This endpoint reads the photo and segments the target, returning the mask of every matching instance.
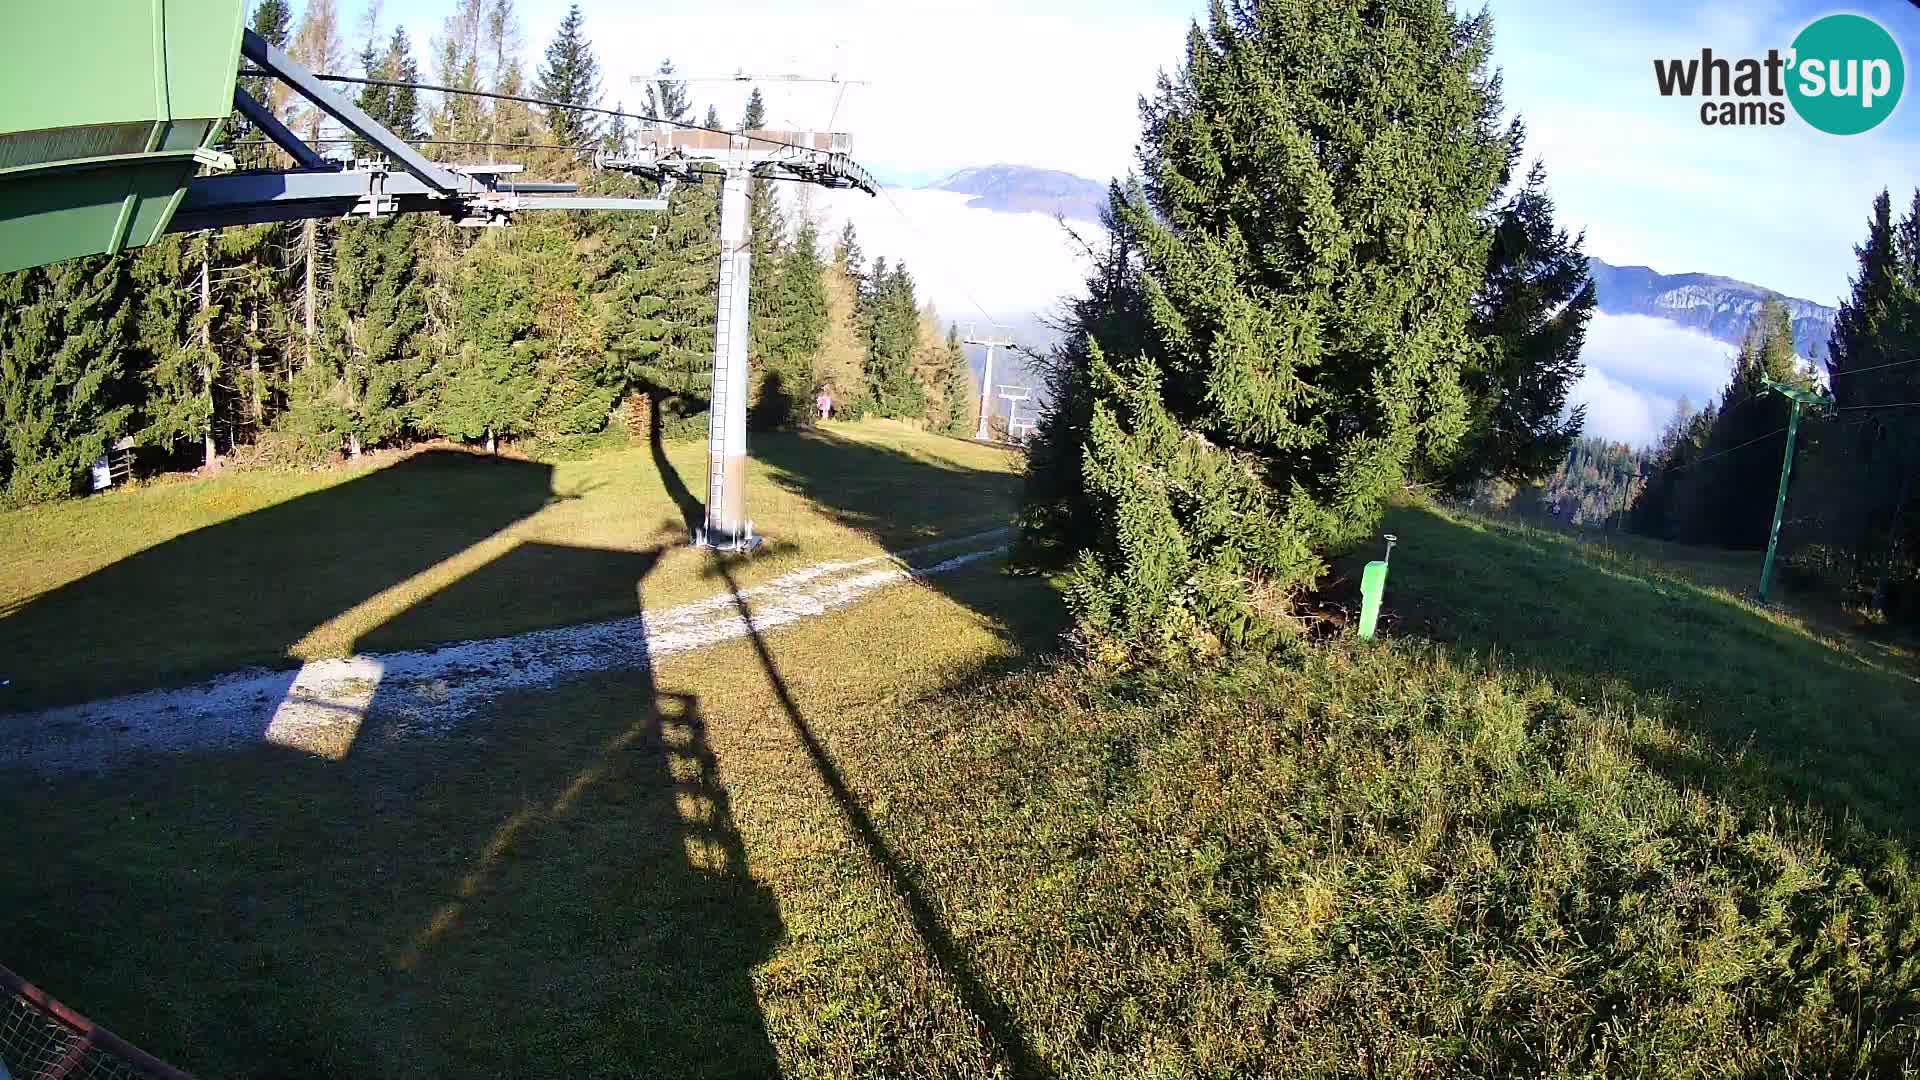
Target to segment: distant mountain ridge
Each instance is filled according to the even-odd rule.
[[[1010,213],[1034,212],[1096,222],[1107,200],[1106,185],[1067,172],[1008,164],[963,169],[925,187],[976,196],[966,204],[970,207]]]
[[[1738,345],[1759,316],[1763,301],[1773,297],[1785,303],[1792,319],[1796,349],[1801,356],[1824,362],[1838,309],[1792,297],[1744,281],[1703,273],[1663,274],[1644,266],[1616,266],[1596,258],[1589,258],[1590,273],[1596,287],[1599,310],[1609,314],[1634,314],[1651,316],[1702,331],[1722,342]]]

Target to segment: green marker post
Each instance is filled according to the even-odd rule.
[[[1358,635],[1363,640],[1370,640],[1374,638],[1378,618],[1383,600],[1392,548],[1398,540],[1393,534],[1384,534],[1387,547],[1385,559],[1370,562],[1363,568],[1362,585],[1363,602]]]

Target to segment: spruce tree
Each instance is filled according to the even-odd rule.
[[[949,326],[944,348],[946,362],[945,377],[941,390],[941,414],[937,428],[943,433],[956,436],[971,435],[975,415],[974,402],[975,394],[971,367],[962,344],[957,326]]]
[[[1467,492],[1489,477],[1523,485],[1551,474],[1577,440],[1584,425],[1584,405],[1567,411],[1569,393],[1585,371],[1580,358],[1587,325],[1598,300],[1580,237],[1557,228],[1543,164],[1535,162],[1521,187],[1498,204],[1484,282],[1474,299],[1471,332],[1483,347],[1483,355],[1463,371],[1463,383],[1470,402],[1469,426],[1452,463],[1442,472],[1441,481],[1457,494]],[[1520,152],[1521,136],[1517,124],[1511,137],[1513,156]]]
[[[853,222],[849,219],[845,223],[836,241],[832,256],[832,263],[840,273],[856,281],[862,279],[864,266],[864,256],[860,247]]]
[[[286,426],[311,454],[329,453],[344,449],[351,455],[398,438],[410,426],[413,384],[422,366],[417,338],[426,326],[427,308],[424,278],[420,268],[421,222],[403,214],[392,219],[343,223],[338,233],[333,286],[321,317],[315,361],[296,376]]]
[[[632,151],[632,133],[631,126],[624,111],[624,103],[617,103],[615,114],[607,124],[603,137],[601,150],[616,157],[629,155]]]
[[[1712,403],[1703,411],[1694,409],[1684,396],[1677,404],[1658,440],[1650,451],[1644,485],[1629,514],[1628,527],[1634,532],[1663,539],[1671,539],[1676,534],[1675,497],[1682,474],[1698,455],[1714,420]]]
[[[647,119],[683,123],[690,121],[692,117],[692,107],[685,82],[674,79],[674,68],[671,59],[662,60],[657,72],[657,77],[647,85],[647,101],[644,115]]]
[[[141,444],[174,450],[184,443],[199,444],[201,463],[210,467],[216,463],[215,431],[218,381],[223,375],[220,352],[211,347],[211,327],[220,312],[203,298],[200,282],[215,252],[212,232],[173,235],[139,250],[131,272],[140,297],[136,335],[141,355],[139,429],[134,433]]]
[[[761,380],[750,422],[760,429],[809,426],[813,419],[812,396],[821,379],[814,365],[828,330],[830,306],[818,244],[817,228],[811,220],[802,219],[792,242],[780,252],[778,272],[771,281],[767,317],[755,316],[755,341],[762,358]]]
[[[285,302],[291,298],[285,289],[285,275],[277,260],[277,246],[285,241],[286,227],[276,224],[224,228],[216,235],[219,259],[223,266],[220,317],[214,325],[212,337],[230,358],[228,367],[234,403],[229,425],[237,432],[244,429],[250,437],[257,437],[267,426],[271,406],[284,390]]]
[[[670,437],[691,432],[700,422],[693,418],[705,411],[710,387],[715,309],[718,206],[710,185],[690,185],[678,191],[664,215],[602,215],[586,218],[586,227],[595,238],[588,270],[589,287],[606,324],[606,344],[619,385],[648,393],[661,403]]]
[[[1088,351],[1092,411],[1084,470],[1094,534],[1067,541],[1084,549],[1071,592],[1083,637],[1103,657],[1177,657],[1266,638],[1284,627],[1291,596],[1320,577],[1325,552],[1348,550],[1370,536],[1385,501],[1412,472],[1438,468],[1454,454],[1471,418],[1461,380],[1482,354],[1470,330],[1472,298],[1484,280],[1488,245],[1485,211],[1506,163],[1496,81],[1486,69],[1491,38],[1486,16],[1460,20],[1444,0],[1361,6],[1342,0],[1231,7],[1215,0],[1207,28],[1190,32],[1185,63],[1143,107],[1142,185],[1120,200],[1115,216],[1140,264],[1147,328],[1144,342]]]
[[[515,255],[520,273],[529,279],[535,321],[527,340],[541,391],[530,428],[547,436],[574,436],[602,430],[626,385],[621,363],[609,353],[606,319],[591,290],[587,267],[580,258],[574,220],[562,215],[546,215],[542,219],[518,224],[506,240]]]
[[[584,20],[577,2],[570,7],[545,55],[545,63],[538,73],[534,96],[575,106],[598,107],[600,88],[598,63],[584,29]],[[596,114],[573,109],[550,108],[545,110],[546,123],[555,143],[588,148],[598,137],[601,124]]]
[[[749,326],[751,359],[762,380],[773,388],[771,395],[756,392],[755,399],[769,398],[756,404],[754,411],[762,426],[769,424],[784,426],[796,418],[804,419],[804,411],[795,404],[807,396],[808,388],[793,384],[803,374],[793,368],[794,355],[783,343],[790,333],[787,325],[789,301],[782,294],[781,280],[786,224],[773,180],[755,177],[751,182],[748,199],[748,239],[750,251],[750,315]],[[749,99],[742,120],[741,130],[758,130],[765,122],[764,103],[756,86]]]
[[[384,120],[390,130],[405,140],[416,141],[426,137],[417,90],[408,87],[393,87],[387,99]],[[397,26],[388,44],[385,61],[388,78],[398,82],[415,83],[420,81],[421,73],[404,26]]]
[[[425,137],[420,118],[418,92],[412,88],[380,85],[367,85],[362,87],[356,101],[358,107],[404,140],[415,141]],[[384,48],[377,50],[371,39],[363,47],[359,60],[367,78],[395,82],[418,82],[420,72],[411,52],[411,44],[403,27],[396,27]],[[372,153],[370,144],[356,140],[356,152],[365,155]]]
[[[279,48],[286,49],[292,29],[292,13],[287,0],[263,0],[254,8],[249,27],[264,39]],[[277,117],[285,121],[289,92],[283,83],[263,76],[248,76],[239,80],[239,85],[256,101],[267,107]],[[290,160],[281,150],[268,146],[243,159],[247,165],[282,167],[290,164]],[[236,112],[225,129],[236,140],[254,141],[263,138],[250,122]]]
[[[1886,399],[1873,392],[1878,388],[1852,373],[1861,369],[1878,368],[1896,359],[1888,351],[1895,343],[1895,329],[1900,317],[1902,283],[1890,195],[1885,189],[1874,200],[1865,243],[1855,248],[1859,269],[1852,283],[1851,293],[1836,315],[1826,364],[1832,377],[1836,405],[1850,406]]]
[[[1061,342],[1040,359],[1039,370],[1045,392],[1038,425],[1028,445],[1019,544],[1021,559],[1030,563],[1058,567],[1077,553],[1085,538],[1095,535],[1097,523],[1083,475],[1084,454],[1091,435],[1094,395],[1091,367],[1095,341],[1102,342],[1117,355],[1134,355],[1144,347],[1147,331],[1144,285],[1129,234],[1119,226],[1112,207],[1122,204],[1123,189],[1116,183],[1109,185],[1109,205],[1102,213],[1104,236],[1083,243],[1091,268],[1083,295],[1067,301],[1060,324]]]
[[[531,336],[536,322],[535,301],[529,278],[502,239],[490,236],[468,250],[451,276],[449,318],[436,340],[434,392],[426,410],[431,428],[457,438],[482,441],[490,452],[496,451],[498,440],[531,431],[541,394]]]
[[[927,403],[927,392],[913,371],[913,357],[919,338],[920,314],[913,281],[903,262],[889,267],[886,259],[875,259],[868,301],[868,353],[865,381],[875,411],[882,416],[905,419],[924,417]]]
[[[703,126],[709,129],[718,130],[722,128],[722,122],[716,106],[710,104],[702,122]]]
[[[1891,593],[1896,578],[1912,574],[1912,556],[1904,555],[1920,528],[1915,506],[1914,475],[1920,472],[1920,419],[1911,408],[1876,408],[1920,400],[1920,365],[1904,362],[1920,356],[1920,190],[1905,218],[1895,221],[1890,195],[1883,191],[1874,201],[1865,243],[1855,248],[1859,267],[1836,319],[1827,362],[1834,396],[1847,421],[1811,428],[1806,441],[1807,483],[1795,487],[1807,493],[1796,501],[1796,541],[1818,545],[1850,565],[1852,578],[1871,583],[1871,606],[1892,615]]]
[[[1767,389],[1768,380],[1811,389],[1813,380],[1797,361],[1789,312],[1778,300],[1768,300],[1734,360],[1730,380],[1720,398],[1721,408],[1705,440],[1701,459],[1682,478],[1675,495],[1681,539],[1691,543],[1741,549],[1756,549],[1765,546],[1771,526],[1791,404],[1786,398]]]
[[[59,498],[75,492],[91,465],[134,423],[131,385],[133,328],[127,257],[100,256],[65,261],[0,276],[0,501],[16,504]]]

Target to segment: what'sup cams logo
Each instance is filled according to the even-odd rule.
[[[1834,14],[1816,20],[1799,33],[1788,50],[1769,49],[1764,58],[1728,59],[1704,47],[1698,57],[1653,60],[1657,88],[1662,96],[1700,98],[1699,117],[1708,126],[1780,126],[1786,122],[1788,104],[1809,126],[1832,135],[1853,135],[1872,130],[1894,113],[1904,89],[1905,65],[1902,50],[1892,35],[1877,21],[1857,14]]]

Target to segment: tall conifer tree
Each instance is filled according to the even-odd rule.
[[[128,258],[99,256],[65,261],[0,276],[0,502],[18,504],[71,495],[96,459],[134,423],[132,386],[133,304],[129,295]]]
[[[1086,548],[1072,592],[1083,638],[1108,655],[1181,656],[1283,629],[1289,597],[1321,575],[1324,552],[1348,549],[1369,536],[1384,502],[1409,474],[1448,461],[1470,424],[1462,376],[1481,356],[1469,329],[1472,297],[1483,282],[1489,236],[1483,216],[1506,163],[1486,16],[1460,20],[1445,0],[1358,5],[1342,0],[1231,6],[1215,0],[1207,26],[1189,32],[1185,63],[1143,107],[1142,185],[1121,199],[1115,214],[1139,260],[1147,319],[1144,340],[1097,343],[1088,358],[1093,401],[1085,480],[1096,533],[1073,544]]]
[[[1543,479],[1564,459],[1584,427],[1584,406],[1567,410],[1568,397],[1585,370],[1580,358],[1587,325],[1598,301],[1580,236],[1572,236],[1556,225],[1543,164],[1535,162],[1521,186],[1497,204],[1485,279],[1474,299],[1471,331],[1485,352],[1464,369],[1463,382],[1470,401],[1468,430],[1442,478],[1455,492],[1465,492],[1490,477],[1518,484]],[[1513,157],[1520,153],[1522,136],[1517,124],[1511,135]]]
[[[545,63],[539,71],[534,96],[575,106],[598,107],[601,93],[598,62],[584,30],[584,21],[579,4],[571,5],[545,55]],[[598,115],[574,109],[548,108],[545,112],[546,123],[555,143],[588,148],[598,137],[601,126]]]

